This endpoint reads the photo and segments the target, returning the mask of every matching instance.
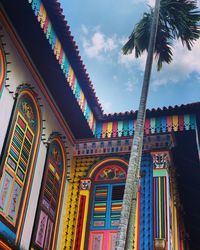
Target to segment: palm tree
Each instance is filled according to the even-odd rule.
[[[116,246],[116,250],[123,250],[125,249],[132,250],[133,246],[134,228],[134,224],[136,209],[136,200],[139,181],[139,177],[143,140],[145,116],[146,107],[149,85],[154,54],[157,60],[157,68],[159,71],[162,67],[163,62],[170,63],[172,60],[172,49],[173,41],[180,40],[186,46],[188,50],[191,50],[194,43],[200,36],[200,29],[199,25],[200,17],[200,12],[197,8],[197,2],[194,0],[156,0],[155,8],[154,9],[150,7],[150,11],[144,14],[139,23],[135,25],[134,29],[130,36],[128,42],[123,47],[123,53],[126,54],[131,53],[135,50],[135,56],[138,57],[146,50],[148,53],[145,68],[142,90],[137,117],[136,129],[133,140],[125,189],[124,194],[120,223]],[[128,230],[128,237],[127,234],[127,228]]]

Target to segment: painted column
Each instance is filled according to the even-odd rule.
[[[35,216],[36,212],[39,195],[43,174],[45,163],[46,154],[47,150],[43,143],[40,143],[40,145],[35,168],[35,172],[32,184],[31,192],[29,197],[29,202],[26,215],[24,222],[23,228],[20,245],[23,249],[29,249],[30,242],[32,233]]]
[[[153,183],[154,203],[153,207],[154,215],[154,249],[157,250],[166,250],[171,249],[170,244],[170,229],[169,206],[170,202],[169,185],[169,176],[168,171],[170,164],[170,159],[169,152],[167,151],[156,151],[158,152],[153,152],[151,153],[153,160]]]
[[[84,250],[85,237],[86,231],[86,227],[88,214],[88,210],[90,193],[91,181],[89,178],[85,178],[80,180],[80,192],[78,210],[77,221],[76,226],[75,241],[74,245],[74,249],[79,250]]]

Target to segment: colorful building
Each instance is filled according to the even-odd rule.
[[[59,3],[55,0],[23,0],[17,1],[1,0],[0,7],[0,173],[0,249],[13,249],[52,250],[56,249],[79,250],[110,250],[114,249],[118,227],[132,139],[134,132],[137,112],[128,112],[116,114],[104,114],[70,31]],[[200,102],[185,105],[147,110],[144,142],[137,202],[137,212],[135,221],[134,250],[141,250],[189,250],[198,250],[200,245],[200,199],[200,166],[199,162],[200,152],[199,144],[200,132]]]

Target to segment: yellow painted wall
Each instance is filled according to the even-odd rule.
[[[62,242],[62,249],[72,250],[74,245],[75,231],[76,222],[78,207],[79,197],[80,193],[79,186],[80,180],[82,177],[86,177],[88,170],[93,164],[99,160],[99,157],[83,157],[79,158],[77,157],[73,159],[72,164],[72,169],[69,183],[68,196],[66,207],[66,215],[64,223],[64,228]]]

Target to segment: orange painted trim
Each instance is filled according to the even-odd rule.
[[[66,161],[65,152],[64,148],[65,148],[63,143],[59,137],[54,137],[52,141],[56,141],[59,145],[62,152],[63,162],[63,169],[62,180],[60,190],[59,200],[58,202],[57,213],[55,222],[54,227],[54,232],[52,244],[52,249],[56,249],[57,238],[58,224],[60,217],[61,213],[61,209],[60,209],[62,204],[64,192],[64,184],[66,173]]]
[[[0,249],[3,250],[14,250],[10,247],[5,243],[1,240],[0,241]]]
[[[55,104],[53,99],[49,93],[47,88],[45,86],[41,77],[37,71],[33,63],[27,54],[27,53],[22,44],[22,43],[15,32],[11,24],[5,14],[1,10],[0,13],[0,18],[3,25],[6,29],[8,33],[20,55],[24,61],[25,64],[31,73],[40,90],[45,97],[50,106],[59,122],[67,137],[72,144],[74,144],[75,140],[75,139],[69,127],[64,119],[62,115],[58,110],[57,106]]]
[[[108,123],[103,123],[102,130],[102,138],[106,138],[107,127]]]
[[[103,164],[108,163],[112,161],[120,162],[121,163],[126,164],[124,165],[128,167],[128,162],[120,158],[107,158],[99,162],[93,167],[92,168],[89,172],[87,176],[87,178],[92,178],[92,177],[94,173],[98,168],[99,167]]]
[[[5,77],[6,75],[6,68],[5,66],[6,62],[5,57],[4,55],[2,45],[0,48],[0,62],[2,62],[2,75],[0,75],[0,95],[1,97],[1,93],[3,89]]]

